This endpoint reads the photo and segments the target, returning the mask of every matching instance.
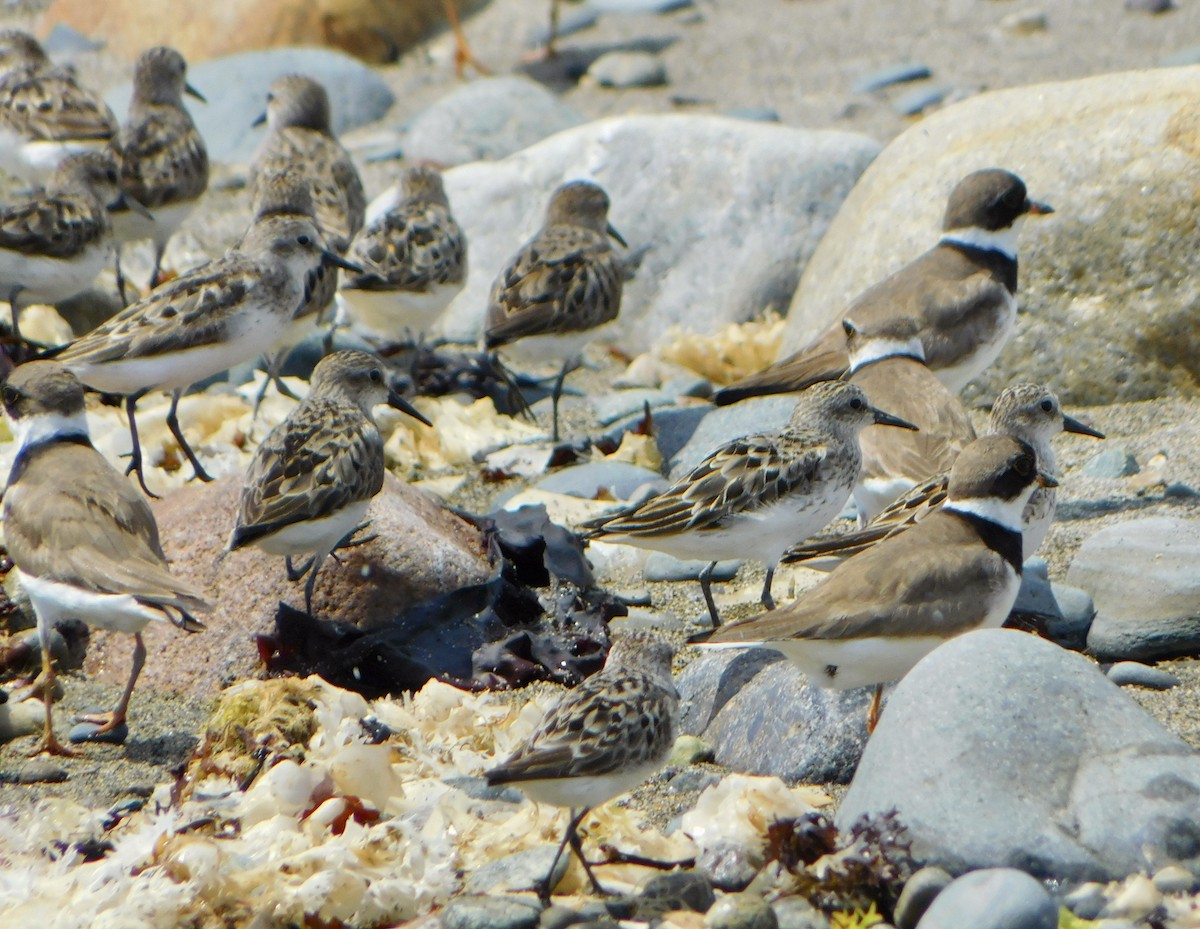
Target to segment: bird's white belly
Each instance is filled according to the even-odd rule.
[[[165,244],[193,211],[198,201],[191,200],[184,202],[163,205],[152,209],[152,218],[148,218],[131,209],[111,215],[115,237],[122,242],[134,242],[146,239],[152,239],[157,243]]]
[[[326,554],[333,549],[335,545],[364,520],[371,501],[357,501],[327,516],[292,524],[270,535],[257,540],[253,544],[267,553],[277,555],[295,555],[311,553]]]
[[[5,170],[29,182],[43,182],[51,176],[62,161],[70,155],[82,152],[103,150],[108,144],[107,140],[94,139],[80,140],[60,140],[56,141],[42,140],[32,141],[17,132],[7,130],[0,133],[0,158],[5,166]]]
[[[436,285],[424,292],[396,290],[388,291],[342,288],[337,297],[340,312],[344,313],[356,328],[376,337],[392,340],[402,338],[408,330],[413,333],[428,332],[446,307],[463,286],[459,283],[452,285]]]
[[[166,615],[159,609],[142,604],[129,594],[107,594],[90,591],[66,583],[38,578],[23,574],[21,580],[37,614],[40,629],[48,629],[59,620],[76,619],[96,627],[130,633],[139,633],[150,621],[167,621]]]
[[[914,486],[914,480],[902,477],[892,478],[869,478],[860,482],[855,486],[853,494],[857,508],[860,527],[867,525],[885,508]]]
[[[632,766],[604,775],[557,778],[512,782],[510,786],[514,787],[536,802],[564,808],[593,808],[637,787],[656,772],[663,765],[663,759],[655,762]]]
[[[498,350],[505,359],[524,364],[548,363],[553,362],[561,363],[579,356],[591,343],[602,343],[613,338],[615,328],[610,323],[596,328],[557,334],[531,335],[501,346]]]
[[[93,283],[101,271],[112,261],[113,249],[111,242],[103,241],[92,244],[73,258],[67,259],[27,255],[0,249],[0,298],[7,299],[11,288],[18,285],[22,288],[17,301],[23,306],[39,303],[55,304],[80,292]]]

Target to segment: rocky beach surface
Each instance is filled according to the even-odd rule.
[[[566,383],[562,448],[550,445],[548,389],[531,389],[532,419],[500,415],[491,399],[423,395],[414,400],[434,428],[381,412],[390,477],[369,514],[378,537],[321,571],[311,621],[276,557],[223,550],[253,444],[294,405],[272,391],[254,420],[257,377],[247,368],[184,399],[179,418],[217,482],[192,486],[165,424],[167,398],[148,396],[139,409],[156,517],[175,572],[211,591],[217,607],[201,635],[154,629],[123,743],[84,742],[77,758],[28,758],[43,712],[20,685],[37,667],[37,634],[14,572],[0,624],[0,911],[5,925],[443,926],[447,929],[632,924],[731,929],[1200,927],[1200,400],[1196,369],[1200,192],[1200,6],[1132,2],[753,0],[747,3],[608,0],[564,5],[560,58],[531,57],[549,4],[498,0],[469,6],[463,25],[476,53],[496,74],[455,78],[451,38],[425,1],[359,58],[324,48],[189,50],[189,79],[210,101],[191,106],[215,164],[209,193],[167,251],[166,266],[183,271],[225,251],[250,219],[246,174],[266,87],[277,74],[301,70],[329,86],[337,126],[374,197],[411,161],[436,162],[470,249],[469,279],[431,335],[473,344],[496,271],[540,223],[549,190],[581,175],[604,185],[631,258],[619,322]],[[662,488],[724,440],[782,426],[794,403],[785,395],[714,408],[712,391],[796,348],[839,315],[847,300],[933,243],[948,189],[968,170],[1009,167],[1057,211],[1022,230],[1018,330],[996,364],[964,393],[978,429],[1003,386],[1032,379],[1052,387],[1072,415],[1106,434],[1055,438],[1061,481],[1056,522],[1025,575],[1009,627],[952,640],[888,690],[880,726],[868,737],[863,719],[871,692],[819,689],[776,652],[679,650],[680,736],[666,770],[586,821],[585,846],[612,898],[591,897],[582,867],[569,860],[549,910],[530,891],[548,869],[567,814],[487,784],[481,774],[527,737],[562,687],[597,669],[607,630],[658,629],[679,645],[709,623],[694,564],[604,543],[582,548],[569,530],[616,503]],[[9,7],[6,22],[33,29],[121,112],[128,100],[132,50],[172,37],[153,16],[83,19],[75,4]],[[63,666],[58,722],[116,702],[133,649],[127,636],[65,632],[54,643]],[[56,344],[108,317],[118,306],[110,272],[90,294],[21,318],[26,335]],[[722,562],[713,591],[725,621],[758,614],[763,565]],[[89,407],[94,444],[115,463],[129,444],[120,408]],[[819,572],[786,567],[773,582],[781,602],[818,583]],[[297,393],[321,350],[319,333],[293,355],[286,374]],[[146,244],[122,256],[134,285],[144,285],[153,255]],[[16,447],[0,426],[0,467],[8,472]],[[420,382],[418,363],[400,355],[395,369]],[[365,344],[343,329],[338,345]]]

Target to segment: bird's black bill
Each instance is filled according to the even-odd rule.
[[[607,234],[625,248],[629,248],[626,241],[610,222],[608,223],[606,229]]]
[[[1032,215],[1046,215],[1053,214],[1055,211],[1053,207],[1047,203],[1029,200],[1026,204],[1026,212]]]
[[[388,400],[388,405],[403,412],[409,416],[417,420],[428,427],[432,427],[432,423],[404,397],[395,389],[395,388],[389,389]]]
[[[185,83],[184,88],[184,92],[194,98],[199,100],[204,103],[208,102],[206,98],[202,93],[189,83]]]
[[[108,208],[110,212],[117,212],[128,209],[136,213],[149,220],[154,221],[154,216],[148,208],[135,198],[125,192],[121,192],[116,199],[110,204]]]
[[[361,274],[365,273],[365,269],[359,265],[349,261],[336,253],[328,249],[321,251],[326,262],[343,269],[357,274]]]
[[[874,424],[898,427],[912,431],[919,431],[918,426],[900,418],[876,408],[872,408],[874,415]]]
[[[1039,470],[1037,474],[1036,482],[1038,486],[1049,489],[1055,488],[1059,486],[1059,480],[1044,472]]]
[[[1063,415],[1063,425],[1064,431],[1076,434],[1085,435],[1100,439],[1106,439],[1105,434],[1071,417]]]
[[[265,111],[259,115],[251,124],[252,127],[258,127],[264,125],[267,121],[267,114]]]

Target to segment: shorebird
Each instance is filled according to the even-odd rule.
[[[392,187],[369,205],[365,226],[353,242],[347,257],[364,268],[364,273],[345,277],[338,293],[338,302],[359,329],[390,344],[407,331],[416,334],[427,332],[467,280],[467,244],[465,235],[452,215],[440,173],[429,166],[408,167]]]
[[[323,261],[358,269],[322,247],[320,233],[310,220],[292,216],[269,216],[252,225],[238,248],[167,283],[66,347],[56,357],[93,390],[125,396],[133,450],[127,473],[134,472],[148,495],[134,411],[138,400],[151,390],[171,390],[172,400],[166,423],[200,480],[210,479],[183,435],[176,414],[183,389],[257,356],[280,336],[307,295],[306,282]]]
[[[913,430],[915,426],[872,406],[861,388],[844,382],[822,382],[801,393],[787,427],[780,431],[735,439],[718,448],[666,490],[633,507],[583,523],[584,538],[658,550],[682,559],[701,559],[711,562],[699,579],[714,628],[721,622],[710,587],[712,570],[721,558],[750,558],[761,561],[767,569],[761,597],[764,607],[775,608],[771,587],[778,558],[793,541],[819,531],[841,511],[857,481],[862,461],[859,440],[861,431],[873,423]]]
[[[44,737],[38,751],[72,755],[54,736],[51,707],[54,675],[49,643],[55,622],[73,618],[94,626],[133,634],[135,642],[130,676],[118,703],[110,713],[82,718],[99,726],[94,734],[112,731],[125,722],[131,695],[147,655],[141,632],[149,622],[168,622],[190,633],[205,628],[195,615],[211,609],[199,590],[171,575],[153,515],[145,499],[91,445],[85,413],[83,387],[69,370],[54,361],[33,361],[17,367],[0,390],[4,408],[16,427],[19,448],[4,495],[3,518],[6,545],[36,612],[42,651],[42,672],[36,684],[45,697]]]
[[[429,422],[391,387],[382,361],[362,351],[340,351],[323,358],[314,369],[309,394],[261,443],[247,473],[236,524],[228,545],[229,552],[251,544],[269,553],[286,556],[289,581],[309,573],[305,589],[306,612],[312,614],[312,597],[317,574],[325,557],[336,548],[346,544],[363,523],[371,500],[381,491],[384,479],[384,443],[371,413],[374,407],[385,402],[430,426]],[[304,568],[295,570],[290,559],[304,553],[312,556]]]
[[[78,82],[73,69],[54,65],[34,37],[20,30],[0,30],[0,163],[6,171],[31,183],[41,183],[68,155],[105,149],[116,136],[119,128],[114,116],[101,95],[82,87]]]
[[[183,57],[172,48],[159,46],[143,52],[136,63],[130,109],[116,141],[122,189],[151,212],[149,219],[130,210],[114,211],[113,226],[119,242],[153,239],[154,263],[149,283],[150,290],[160,283],[161,263],[168,242],[197,204],[208,186],[209,166],[206,146],[182,101],[185,93],[205,102],[205,98],[186,79],[187,66]],[[125,303],[125,287],[117,255],[117,283],[122,299]]]
[[[955,394],[995,360],[1013,332],[1017,309],[1017,236],[1026,217],[1053,213],[1051,206],[1029,199],[1023,180],[1003,169],[987,169],[969,174],[952,190],[943,221],[943,235],[934,247],[855,299],[843,315],[862,327],[871,327],[893,317],[917,318],[927,366]],[[814,382],[841,377],[849,367],[845,338],[840,318],[800,351],[717,392],[715,402],[722,405],[752,396],[797,390]]]
[[[602,188],[589,181],[572,181],[561,186],[553,193],[542,228],[511,260],[492,285],[485,322],[484,347],[487,351],[505,346],[507,355],[517,354],[536,361],[559,360],[562,364],[553,392],[553,440],[559,439],[558,404],[566,374],[578,364],[579,355],[587,344],[600,337],[600,328],[616,319],[619,312],[624,275],[623,263],[608,241],[611,237],[627,248],[627,244],[608,220],[609,198]]]
[[[1103,433],[1063,413],[1058,397],[1044,385],[1024,384],[1011,386],[1001,393],[993,407],[986,434],[1011,436],[1033,447],[1041,471],[1057,479],[1059,474],[1051,439],[1063,431],[1103,439]],[[792,547],[782,556],[783,563],[803,563],[832,558],[845,559],[918,523],[945,503],[950,477],[948,470],[933,475],[904,494],[859,531],[839,536],[805,542]],[[1022,516],[1023,560],[1035,553],[1047,534],[1056,510],[1057,491],[1050,487],[1039,487],[1034,490]]]
[[[711,647],[767,647],[783,653],[817,685],[837,690],[876,685],[868,719],[868,732],[873,730],[878,716],[883,684],[902,678],[921,658],[948,639],[975,629],[1001,626],[1011,610],[1020,586],[1022,563],[1022,514],[1036,487],[1055,487],[1055,479],[1040,470],[1032,447],[1010,436],[985,436],[963,449],[951,472],[945,505],[912,528],[846,560],[816,586],[788,605],[692,638],[693,642]]]
[[[484,773],[489,786],[511,784],[536,802],[569,809],[569,823],[548,874],[538,887],[539,900],[549,902],[556,867],[568,844],[576,854],[597,893],[605,894],[584,855],[578,829],[591,809],[641,784],[664,765],[673,746],[679,698],[670,673],[674,649],[655,633],[631,633],[615,641],[602,670],[565,694],[548,712],[536,730],[506,761]]]

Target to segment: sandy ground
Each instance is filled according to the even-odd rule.
[[[1119,0],[1059,0],[1041,4],[999,0],[738,0],[700,0],[695,5],[664,16],[606,16],[594,27],[566,38],[564,47],[618,45],[643,40],[672,40],[664,52],[670,83],[660,88],[612,92],[585,83],[565,90],[563,97],[588,117],[634,112],[724,112],[737,108],[773,108],[786,124],[859,131],[885,142],[916,121],[898,114],[893,105],[912,85],[871,93],[854,93],[855,81],[874,70],[899,63],[922,62],[934,71],[930,83],[948,83],[958,93],[1156,65],[1165,57],[1200,43],[1200,4],[1186,2],[1161,17],[1127,11]],[[31,738],[0,747],[0,806],[47,796],[71,796],[102,807],[145,793],[147,786],[165,779],[191,750],[209,706],[199,702],[140,689],[134,696],[131,737],[125,746],[86,746],[81,756],[61,764],[69,776],[63,784],[17,785],[4,782],[26,767]],[[1139,492],[1135,478],[1124,481],[1082,481],[1073,474],[1098,448],[1087,439],[1063,439],[1060,460],[1066,473],[1060,519],[1045,547],[1053,578],[1061,578],[1081,540],[1106,524],[1135,517],[1165,514],[1195,517],[1200,506],[1195,497],[1166,497],[1154,486]],[[1200,464],[1193,455],[1200,403],[1164,401],[1077,411],[1145,461],[1165,450],[1168,479],[1200,488]],[[543,24],[548,4],[542,0],[497,0],[465,23],[478,56],[501,74],[518,68],[531,30]],[[398,94],[394,122],[416,112],[459,85],[449,64],[449,36],[442,35],[379,71]],[[1134,697],[1174,731],[1200,749],[1200,662],[1184,660],[1166,663],[1186,684],[1166,693],[1134,692]],[[198,213],[185,247],[213,254],[229,243],[244,223],[246,205],[234,193],[214,193]],[[67,698],[58,711],[63,726],[76,711],[114,703],[117,689],[87,682],[78,673],[65,676]],[[656,608],[690,617],[702,611],[696,584],[649,585]],[[751,567],[721,592],[730,619],[753,613],[762,570]],[[127,77],[128,66],[101,56],[81,63],[81,72],[94,65],[98,85]],[[1026,33],[1003,24],[1012,18],[1044,12],[1046,27]],[[393,168],[375,165],[365,171],[369,195],[379,192]],[[664,817],[673,804],[651,788],[637,795]],[[599,389],[614,370],[583,379],[584,388]],[[0,16],[16,25],[29,25],[30,15],[19,10]],[[460,502],[480,508],[488,501],[468,489]],[[590,431],[594,424],[574,421],[568,431]],[[642,587],[640,578],[626,578],[620,587]]]

